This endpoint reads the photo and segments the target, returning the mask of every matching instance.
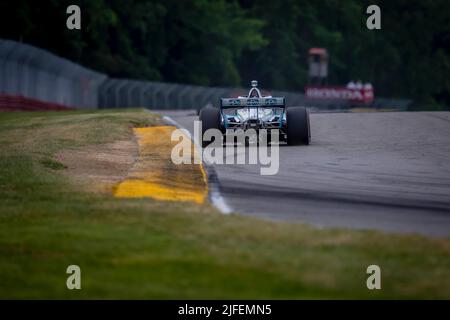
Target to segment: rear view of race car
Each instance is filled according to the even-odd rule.
[[[266,130],[268,135],[269,142],[272,130],[279,130],[279,136],[281,141],[286,141],[288,145],[298,145],[303,144],[308,145],[311,139],[310,128],[309,113],[307,109],[303,107],[294,107],[286,108],[284,97],[263,96],[257,86],[257,81],[252,81],[250,90],[247,96],[240,96],[236,98],[220,98],[220,109],[209,107],[202,109],[199,116],[202,123],[202,135],[209,129],[219,129],[225,135],[231,132],[235,132],[239,130],[245,132],[252,129],[258,134],[262,130]],[[202,146],[206,146],[209,142],[204,142]]]

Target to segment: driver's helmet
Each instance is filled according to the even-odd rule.
[[[254,98],[258,97],[258,93],[256,89],[252,89],[250,92],[250,96],[249,96],[250,98]]]

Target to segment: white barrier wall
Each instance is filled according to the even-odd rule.
[[[106,80],[107,76],[103,74],[85,68],[66,59],[61,58],[47,51],[25,44],[9,40],[4,40],[0,39],[0,94],[7,94],[15,96],[22,96],[42,101],[49,102],[71,107],[84,108],[97,108],[99,103],[98,98],[98,89],[100,84]]]

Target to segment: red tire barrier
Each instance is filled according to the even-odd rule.
[[[0,111],[54,111],[73,110],[74,108],[55,103],[47,102],[25,97],[21,96],[15,96],[3,94],[0,94]]]

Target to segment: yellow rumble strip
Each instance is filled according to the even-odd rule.
[[[198,164],[183,164],[177,165],[172,162],[171,157],[171,151],[173,147],[177,142],[171,142],[171,134],[177,128],[173,126],[159,126],[157,127],[135,128],[134,132],[137,137],[139,146],[139,157],[127,178],[115,187],[114,193],[115,197],[132,198],[150,197],[158,200],[181,201],[188,201],[195,202],[200,204],[204,202],[208,192],[206,176],[203,166]],[[193,152],[197,152],[193,143]]]

